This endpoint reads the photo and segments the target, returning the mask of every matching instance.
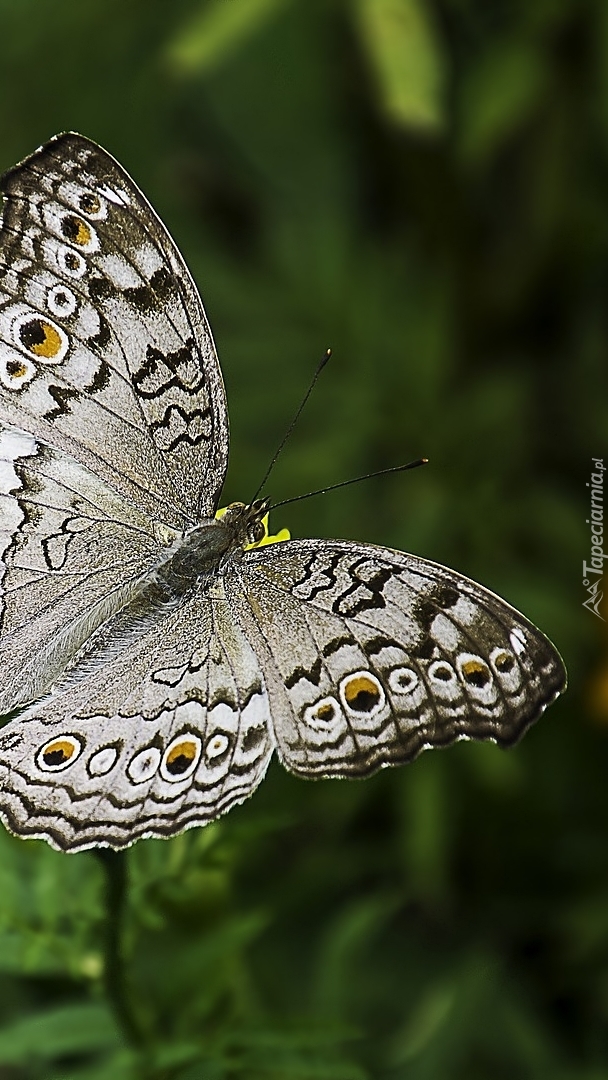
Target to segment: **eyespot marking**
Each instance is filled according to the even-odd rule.
[[[80,253],[64,247],[60,247],[57,252],[57,262],[59,269],[63,271],[66,275],[74,279],[79,279],[85,274],[87,267],[86,261]]]
[[[173,740],[167,748],[163,757],[161,768],[161,776],[166,780],[172,782],[181,781],[187,778],[194,772],[201,755],[201,741],[199,737],[191,733],[187,733],[179,736]]]
[[[445,683],[456,681],[456,674],[453,668],[444,660],[435,661],[429,666],[428,673],[431,679]]]
[[[208,741],[205,748],[205,755],[207,759],[212,760],[225,754],[229,747],[230,741],[227,735],[222,732],[216,732]]]
[[[352,713],[371,716],[378,712],[383,706],[385,702],[385,695],[383,687],[375,675],[365,670],[352,673],[342,680],[339,687],[341,699],[346,709]]]
[[[73,214],[66,214],[61,220],[61,232],[64,238],[70,242],[76,244],[80,247],[90,250],[97,246],[97,239],[96,234],[92,227],[85,221],[81,218]]]
[[[92,776],[99,776],[104,775],[110,771],[116,762],[118,755],[118,751],[116,747],[112,746],[108,746],[101,749],[92,755],[87,764],[88,773]]]
[[[161,752],[156,746],[150,746],[139,752],[132,758],[127,767],[127,774],[134,783],[142,783],[151,780],[157,772],[161,759]]]
[[[13,338],[18,347],[28,352],[44,362],[58,363],[65,357],[68,347],[68,339],[65,333],[55,324],[45,318],[27,313],[17,318],[13,325]]]
[[[49,292],[47,296],[47,303],[50,310],[53,314],[59,317],[68,317],[74,313],[77,307],[77,302],[76,298],[70,289],[63,285],[55,285]]]
[[[399,667],[392,670],[389,675],[388,682],[390,690],[397,694],[410,694],[418,684],[419,678],[415,671],[408,667]]]
[[[487,664],[481,657],[469,656],[460,662],[460,671],[465,682],[480,689],[484,687],[490,682],[492,678],[490,670]]]
[[[503,649],[499,649],[492,653],[490,658],[492,665],[499,674],[509,674],[513,669],[515,665],[515,659],[511,653]]]
[[[98,220],[106,217],[107,209],[105,202],[98,193],[91,191],[86,191],[81,194],[78,200],[79,209],[88,217],[94,220]]]
[[[31,381],[37,371],[36,365],[28,359],[15,356],[9,358],[0,357],[0,380],[4,386],[11,390],[18,390],[25,384]]]
[[[310,727],[315,730],[325,732],[332,728],[337,721],[341,719],[341,710],[338,702],[333,696],[327,696],[305,709],[303,715],[304,722]]]
[[[58,772],[73,764],[81,754],[83,746],[80,740],[71,735],[64,735],[54,738],[45,744],[37,753],[36,762],[40,769],[47,772]]]

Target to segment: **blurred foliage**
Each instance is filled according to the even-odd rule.
[[[608,1079],[608,637],[604,623],[582,608],[590,457],[605,455],[608,424],[608,8],[603,0],[434,0],[107,0],[102,6],[89,0],[2,0],[0,165],[6,168],[58,130],[73,128],[101,142],[131,171],[174,233],[200,284],[220,348],[234,428],[231,469],[223,502],[251,496],[325,346],[335,355],[271,479],[275,500],[424,454],[432,461],[424,471],[381,479],[285,508],[270,527],[288,526],[294,535],[344,535],[407,549],[456,567],[497,590],[543,627],[563,650],[571,689],[513,753],[476,745],[459,746],[360,783],[297,781],[275,764],[255,798],[215,825],[166,842],[141,842],[123,857],[57,854],[42,844],[0,835],[0,1080],[330,1080],[497,1080],[501,1078]]]

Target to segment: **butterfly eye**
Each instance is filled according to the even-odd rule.
[[[257,521],[249,531],[248,540],[252,543],[257,543],[264,538],[266,531],[263,521]]]
[[[39,750],[36,760],[39,768],[44,771],[53,772],[59,771],[74,763],[82,751],[82,743],[71,735],[64,735],[50,741]]]
[[[46,362],[58,363],[62,360],[68,350],[68,339],[62,330],[53,323],[40,317],[27,314],[15,320],[13,327],[13,336],[17,345],[31,354]]]
[[[369,672],[362,671],[354,673],[345,678],[340,685],[340,693],[343,703],[349,711],[359,714],[373,715],[381,709],[386,701],[384,691],[378,679]]]
[[[465,682],[480,689],[486,686],[491,680],[492,676],[487,664],[479,657],[471,656],[461,660],[460,669],[463,678]]]

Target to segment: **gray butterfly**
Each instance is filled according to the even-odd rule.
[[[301,540],[250,548],[263,537],[267,503],[233,504],[221,520],[214,518],[228,458],[228,426],[222,378],[200,297],[171,238],[131,179],[103,149],[77,134],[56,137],[2,178],[5,206],[0,242],[0,438],[1,560],[0,711],[24,710],[0,730],[0,815],[10,830],[70,851],[105,844],[119,849],[144,836],[169,836],[211,821],[250,795],[263,778],[274,749],[288,769],[305,777],[360,776],[413,759],[421,750],[472,737],[512,745],[566,686],[563,662],[549,641],[520,614],[487,590],[448,569],[399,552],[349,541]]]

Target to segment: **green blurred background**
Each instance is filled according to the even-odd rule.
[[[0,835],[0,1080],[318,1080],[502,1080],[608,1080],[608,639],[605,623],[582,607],[591,456],[605,456],[608,425],[608,5],[602,0],[160,0],[1,0],[0,168],[7,168],[57,131],[74,128],[103,144],[133,175],[171,229],[199,283],[221,355],[231,412],[233,456],[224,501],[250,498],[324,348],[331,344],[334,356],[271,480],[274,500],[424,455],[431,465],[286,507],[271,524],[301,536],[342,536],[391,545],[446,563],[486,584],[521,609],[554,639],[569,667],[570,690],[513,752],[466,743],[362,782],[299,782],[274,764],[257,795],[218,824],[166,842],[142,841],[119,862],[89,853],[63,857],[42,844]]]

